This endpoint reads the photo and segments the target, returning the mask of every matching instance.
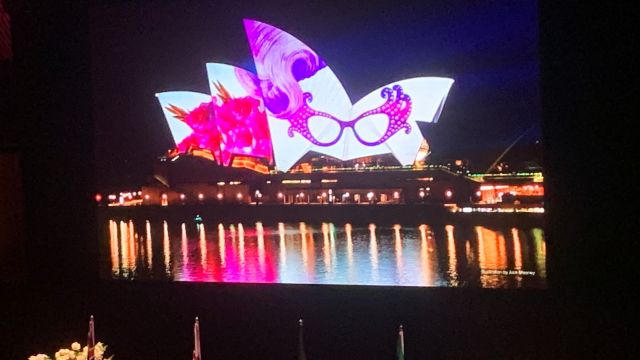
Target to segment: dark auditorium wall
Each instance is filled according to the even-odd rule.
[[[25,240],[24,215],[19,152],[16,147],[0,146],[0,281],[23,281],[26,275],[25,258]]]
[[[91,114],[88,1],[21,1],[11,9],[14,55],[8,116],[2,113],[2,120],[12,120],[22,170],[28,285],[12,289],[12,297],[0,297],[0,339],[12,339],[7,358],[20,358],[27,351],[48,350],[55,331],[86,335],[83,316],[97,310],[105,338],[120,339],[120,354],[134,354],[142,347],[151,351],[167,347],[188,357],[190,331],[174,335],[190,324],[194,312],[204,312],[211,353],[242,358],[257,358],[271,348],[286,347],[280,352],[295,354],[287,334],[296,332],[283,326],[301,313],[307,314],[309,348],[331,359],[330,347],[346,349],[343,353],[362,358],[392,357],[396,329],[385,331],[403,319],[411,318],[406,333],[412,337],[414,352],[433,358],[519,358],[620,358],[625,351],[622,345],[634,333],[619,321],[630,307],[623,303],[632,285],[624,277],[638,278],[638,269],[622,256],[635,238],[634,221],[621,216],[616,203],[634,187],[623,187],[621,177],[611,175],[613,168],[624,169],[622,160],[631,143],[615,131],[616,124],[632,124],[632,120],[620,111],[615,99],[623,92],[618,81],[627,71],[626,43],[615,42],[631,33],[617,18],[628,9],[609,4],[591,8],[545,2],[541,6],[541,59],[546,185],[549,291],[474,291],[467,289],[357,288],[351,292],[339,287],[297,286],[239,286],[224,284],[106,283],[97,281],[97,221],[91,199],[94,189],[93,125]],[[377,352],[384,343],[390,342],[384,353]],[[0,358],[4,358],[4,342],[0,342]],[[420,345],[428,340],[434,351]],[[36,331],[29,323],[39,323]]]
[[[9,13],[10,7],[6,1],[0,0],[0,281],[23,281],[26,275],[25,256],[26,241],[24,223],[24,209],[22,188],[20,152],[17,123],[20,119],[11,117],[11,96],[15,90],[15,75],[13,58],[11,25]]]

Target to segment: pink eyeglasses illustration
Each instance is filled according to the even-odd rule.
[[[357,140],[364,145],[373,146],[384,143],[387,139],[404,128],[407,135],[412,131],[410,124],[407,123],[412,108],[410,95],[404,94],[401,86],[395,85],[393,90],[387,87],[383,88],[381,92],[381,97],[387,99],[385,103],[376,108],[365,112],[350,121],[344,121],[337,118],[330,114],[323,112],[314,110],[309,104],[313,99],[311,94],[307,92],[303,94],[304,102],[300,109],[293,114],[288,120],[291,125],[288,130],[289,137],[293,137],[295,132],[297,132],[314,144],[320,146],[331,146],[337,143],[342,137],[343,132],[347,128],[351,128]],[[386,130],[376,140],[368,141],[362,138],[357,130],[356,125],[361,119],[378,114],[386,115]],[[327,142],[320,141],[318,138],[320,134],[314,134],[309,125],[309,119],[316,116],[332,120],[338,123],[339,129],[333,139]]]

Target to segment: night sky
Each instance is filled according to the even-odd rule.
[[[94,7],[91,14],[91,54],[93,113],[96,132],[96,166],[98,187],[140,185],[150,173],[156,158],[174,145],[155,94],[164,91],[186,90],[209,93],[205,62],[222,62],[254,70],[242,23],[242,18],[251,18],[276,26],[290,33],[314,49],[328,64],[341,81],[354,102],[374,89],[397,80],[418,76],[445,76],[455,80],[438,124],[421,127],[435,158],[469,158],[472,163],[484,153],[496,157],[522,133],[531,128],[521,143],[533,142],[540,137],[541,110],[539,88],[537,1],[490,2],[424,1],[414,3],[394,1],[369,1],[365,7],[345,1],[300,2],[296,1],[267,2],[257,1],[136,1],[107,4]]]

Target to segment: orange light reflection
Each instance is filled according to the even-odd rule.
[[[146,238],[146,246],[147,250],[146,252],[148,269],[150,270],[152,269],[153,259],[153,254],[152,239],[151,235],[150,222],[147,220],[145,224]]]
[[[171,273],[170,264],[170,253],[171,255],[170,242],[167,221],[163,221],[163,249],[164,261],[165,271],[168,275],[169,274]]]
[[[245,253],[244,232],[244,228],[241,222],[238,225],[238,252],[240,260],[240,269],[242,274],[244,275],[245,273],[245,264],[246,266],[245,257]]]
[[[261,222],[257,222],[256,225],[258,245],[258,256],[259,266],[262,273],[265,273],[265,259],[264,236],[264,230]]]
[[[433,266],[434,262],[431,258],[429,252],[429,246],[428,235],[431,231],[427,225],[421,224],[419,228],[421,239],[421,246],[420,250],[421,262],[420,261],[423,285],[430,286],[434,285],[434,277]]]
[[[224,226],[222,223],[218,224],[218,237],[219,253],[221,265],[222,268],[226,267],[226,256],[225,231]]]
[[[286,268],[286,249],[285,234],[285,230],[284,223],[280,222],[278,223],[279,243],[279,247],[280,253],[279,251],[280,259],[280,265],[284,271]]]
[[[112,273],[119,276],[120,270],[120,265],[118,243],[118,229],[117,224],[114,220],[109,220],[109,225],[110,247],[110,251],[112,267]]]
[[[395,247],[396,265],[396,269],[398,276],[402,278],[403,270],[403,246],[400,231],[401,226],[397,224],[393,226],[394,232],[394,243]]]
[[[200,224],[198,225],[199,229],[199,241],[200,255],[201,265],[203,269],[207,269],[207,252],[206,233],[204,224]]]
[[[459,284],[458,280],[457,265],[457,260],[455,246],[454,231],[454,227],[451,225],[446,225],[445,228],[447,239],[447,250],[449,263],[448,272],[450,278],[450,282],[451,286],[458,286]]]
[[[376,227],[374,223],[369,225],[370,237],[370,256],[372,271],[372,276],[374,281],[378,281],[378,252],[377,239],[375,231]]]
[[[329,237],[329,227],[327,223],[322,223],[323,245],[323,257],[325,269],[328,272],[330,272],[331,266],[331,253]]]

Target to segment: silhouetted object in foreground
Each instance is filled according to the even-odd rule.
[[[298,353],[298,360],[306,360],[306,357],[304,349],[303,328],[303,320],[299,318],[299,334],[298,338],[299,342]]]

